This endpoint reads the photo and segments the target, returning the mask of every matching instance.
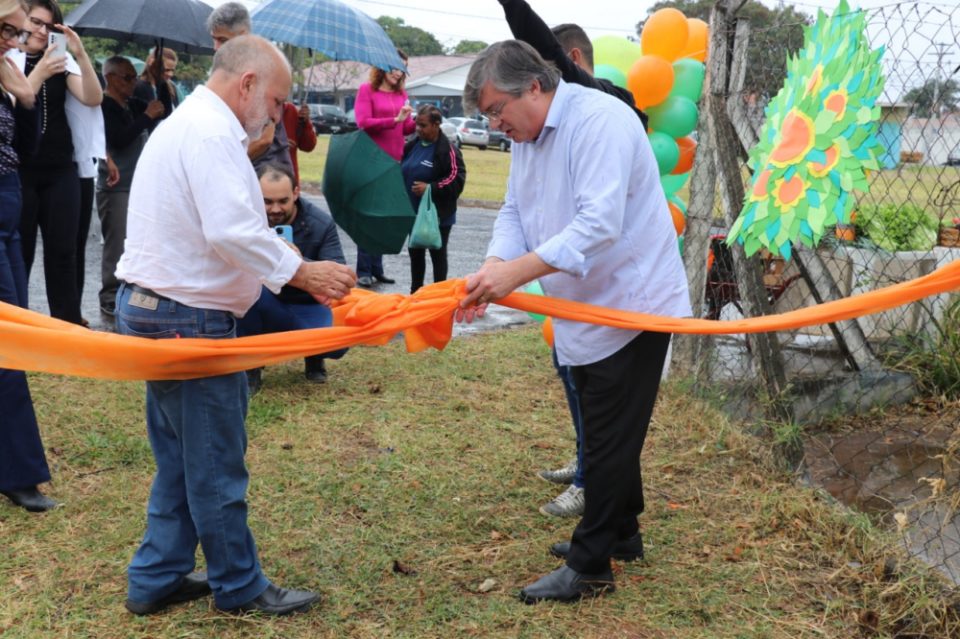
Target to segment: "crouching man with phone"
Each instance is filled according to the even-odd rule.
[[[308,261],[330,261],[345,265],[345,259],[335,224],[331,216],[318,207],[302,198],[293,174],[288,166],[281,164],[266,164],[257,169],[268,224]],[[243,336],[313,328],[324,328],[332,325],[332,313],[329,307],[320,303],[304,290],[287,285],[277,295],[264,287],[257,302],[238,323],[238,335]],[[310,382],[323,383],[328,379],[324,359],[340,359],[348,350],[342,349],[337,351],[305,357],[305,376]],[[258,368],[247,371],[248,383],[251,394],[260,390],[263,369]]]

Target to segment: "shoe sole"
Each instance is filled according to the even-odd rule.
[[[255,615],[287,616],[306,612],[321,601],[321,596],[292,608],[279,611],[268,611],[256,609],[247,609],[239,608],[226,610],[220,609],[224,613],[240,616]]]
[[[547,516],[563,518],[568,518],[579,517],[583,515],[583,509],[577,512],[565,513],[554,513],[547,510],[545,505],[538,509],[540,513]]]
[[[534,597],[526,595],[524,591],[520,590],[519,597],[522,602],[527,605],[533,605],[543,601],[556,601],[562,603],[574,603],[583,599],[595,598],[607,593],[612,593],[616,591],[615,585],[611,584],[607,584],[599,587],[591,587],[573,597],[565,599],[544,597]]]

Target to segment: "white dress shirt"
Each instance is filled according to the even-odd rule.
[[[249,139],[237,118],[220,96],[201,85],[152,133],[141,154],[134,173],[128,206],[126,247],[116,269],[117,277],[189,306],[228,311],[242,317],[258,298],[263,285],[275,293],[292,278],[303,260],[268,227],[260,185],[245,150]]]
[[[686,280],[678,249],[677,237],[659,179],[657,164],[640,120],[623,102],[600,91],[561,81],[549,108],[543,130],[535,141],[514,144],[505,202],[497,218],[487,255],[511,261],[533,250],[544,262],[561,271],[539,278],[546,295],[613,308],[677,317],[692,315]],[[617,352],[637,335],[635,331],[554,319],[554,337],[560,365],[584,365],[597,362]]]

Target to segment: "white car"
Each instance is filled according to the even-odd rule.
[[[459,146],[469,145],[476,146],[481,150],[486,149],[489,143],[489,133],[487,129],[481,121],[462,117],[452,117],[445,121],[455,126],[455,143]]]

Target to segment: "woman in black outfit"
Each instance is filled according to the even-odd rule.
[[[20,155],[30,153],[35,149],[38,137],[39,113],[35,108],[35,95],[26,78],[16,65],[4,55],[28,33],[21,30],[26,19],[26,14],[20,0],[0,0],[0,301],[26,308],[26,280],[19,239],[19,225],[21,194],[17,170]],[[34,512],[44,511],[54,507],[57,503],[40,493],[37,485],[51,480],[48,469],[25,373],[21,371],[0,369],[0,487],[0,492],[16,504]]]
[[[457,201],[464,188],[466,171],[460,150],[450,143],[439,127],[443,117],[440,110],[431,103],[419,107],[416,118],[416,136],[405,144],[401,166],[404,182],[414,208],[417,210],[427,186],[431,186],[431,196],[438,213],[442,244],[441,249],[429,249],[433,268],[434,282],[446,281],[448,269],[447,249],[450,232],[456,220]],[[408,248],[411,265],[411,294],[423,286],[426,267],[426,249]]]
[[[50,312],[53,317],[81,324],[77,268],[77,240],[80,223],[80,183],[74,157],[74,148],[65,108],[68,92],[86,106],[98,106],[103,98],[100,83],[77,34],[62,24],[62,12],[54,0],[29,0],[27,28],[32,34],[21,48],[26,54],[26,76],[36,94],[41,123],[40,149],[31,157],[22,159],[20,171],[23,192],[23,205],[20,230],[28,279],[35,255],[37,230],[42,232],[46,289]],[[68,48],[77,59],[56,57],[46,50],[50,31],[62,31],[67,37]]]

